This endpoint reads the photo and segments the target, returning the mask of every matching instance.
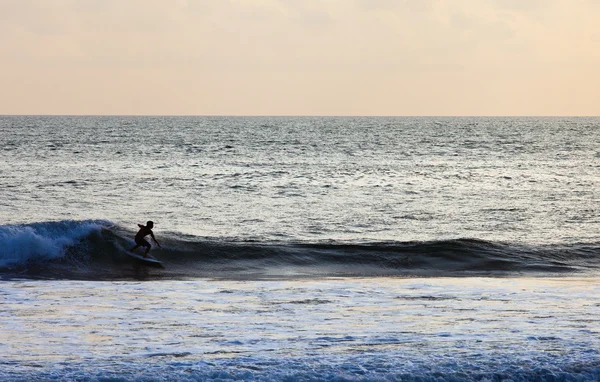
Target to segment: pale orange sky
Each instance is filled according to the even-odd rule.
[[[0,114],[238,115],[600,115],[600,0],[0,0]]]

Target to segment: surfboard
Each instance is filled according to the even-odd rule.
[[[149,257],[144,257],[141,255],[128,251],[124,252],[129,256],[149,264],[162,265],[162,262],[158,260],[150,255],[147,256]]]

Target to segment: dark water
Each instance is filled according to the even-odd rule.
[[[497,243],[472,239],[401,242],[345,242],[272,242],[205,238],[169,233],[163,234],[166,245],[153,251],[153,255],[164,261],[168,267],[152,271],[152,279],[188,279],[202,277],[240,279],[259,278],[333,277],[422,276],[436,277],[466,276],[563,275],[571,273],[594,272],[600,268],[599,246],[586,244],[554,245],[534,245]],[[0,227],[0,237],[5,244],[3,264],[0,269],[4,278],[20,278],[24,277],[60,279],[107,280],[145,279],[145,274],[140,272],[141,263],[126,255],[134,233],[105,221],[63,221],[22,225],[7,225]]]

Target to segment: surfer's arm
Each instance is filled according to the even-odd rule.
[[[160,243],[157,241],[153,234],[154,233],[150,233],[151,237],[153,240],[158,246],[159,247],[161,247]]]

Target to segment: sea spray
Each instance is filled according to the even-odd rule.
[[[0,225],[0,241],[2,245],[0,249],[0,267],[9,267],[33,261],[40,261],[61,258],[66,254],[67,249],[74,246],[93,232],[97,232],[109,222],[88,220],[84,221],[67,220],[55,222],[45,222],[17,225]]]

